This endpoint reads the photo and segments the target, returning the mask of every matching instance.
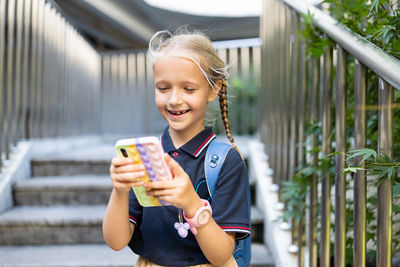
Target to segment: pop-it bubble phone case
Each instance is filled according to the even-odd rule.
[[[173,179],[170,170],[165,161],[163,155],[164,154],[159,139],[153,136],[149,137],[144,137],[118,140],[115,146],[116,153],[120,157],[130,157],[135,164],[143,164],[146,170],[145,175],[142,179],[145,182]],[[156,198],[146,195],[146,189],[142,186],[137,186],[132,188],[140,204],[145,207],[154,206],[161,206],[168,205],[167,203]]]

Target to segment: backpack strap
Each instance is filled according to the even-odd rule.
[[[208,189],[211,199],[214,194],[217,180],[221,169],[227,154],[232,147],[232,145],[228,144],[217,139],[214,139],[209,145],[206,151],[205,161],[204,164],[205,176]]]

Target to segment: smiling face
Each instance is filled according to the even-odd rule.
[[[165,55],[158,58],[154,65],[155,91],[155,99],[157,108],[169,125],[169,131],[172,136],[176,136],[188,140],[196,135],[204,129],[204,118],[206,111],[207,104],[213,101],[219,92],[211,88],[208,82],[198,66],[190,59],[168,55]]]

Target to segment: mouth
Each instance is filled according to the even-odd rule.
[[[168,110],[168,113],[172,114],[170,115],[179,116],[185,114],[190,111],[188,110],[178,110],[180,111],[176,110]]]

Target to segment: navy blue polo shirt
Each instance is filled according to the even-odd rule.
[[[178,221],[178,210],[175,206],[141,207],[131,189],[129,200],[129,213],[130,221],[135,224],[135,230],[129,245],[133,252],[159,265],[178,266],[194,265],[208,263],[199,246],[194,236],[190,231],[186,238],[181,238],[174,227],[174,223]],[[247,237],[250,233],[249,225],[247,192],[248,178],[246,167],[240,155],[235,149],[231,149],[228,153],[220,172],[216,185],[213,201],[210,201],[213,212],[212,216],[216,222],[225,232],[236,232],[236,239]],[[171,140],[167,127],[164,131],[161,140],[164,151],[180,164],[189,176],[198,195],[203,199],[210,198],[205,180],[204,163],[207,146],[216,137],[211,128],[207,127],[191,140],[179,148],[175,148]]]

